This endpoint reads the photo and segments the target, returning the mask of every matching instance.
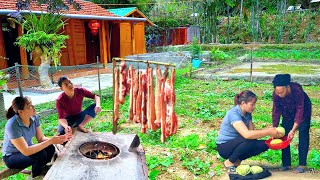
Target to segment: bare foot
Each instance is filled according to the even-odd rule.
[[[240,165],[242,161],[241,160],[237,160],[234,164],[235,166],[239,166]]]
[[[90,130],[80,126],[78,126],[78,130],[85,133],[92,132]]]
[[[224,165],[225,167],[234,166],[235,164],[231,162],[227,159],[224,163]]]

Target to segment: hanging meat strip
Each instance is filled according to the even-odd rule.
[[[156,130],[160,127],[160,125],[156,125],[155,122],[156,118],[155,109],[155,98],[154,81],[153,70],[150,66],[147,70],[147,82],[148,80],[147,93],[148,97],[147,104],[147,110],[148,128],[149,128],[155,131]]]
[[[165,84],[168,74],[168,66],[166,66],[165,69],[164,73],[161,79],[161,103],[160,101],[161,107],[161,142],[164,143],[166,138],[167,138],[167,134],[166,132],[167,126],[166,122],[167,116],[167,104],[165,94]]]
[[[131,64],[129,68],[128,75],[129,83],[127,84],[130,84],[129,103],[129,119],[132,120],[133,120],[133,105],[134,101],[133,97],[134,99],[133,90],[134,88],[133,87],[135,82],[133,78],[134,78],[133,71],[135,72],[132,65]]]
[[[170,132],[171,126],[172,128],[171,117],[172,112],[171,114],[172,110],[173,111],[172,107],[172,103],[171,99],[172,91],[171,81],[170,79],[166,79],[165,86],[165,94],[166,110],[166,118],[165,135],[167,136],[171,135]]]
[[[157,65],[156,70],[156,85],[155,102],[155,109],[156,119],[155,124],[160,127],[161,125],[161,103],[160,105],[161,101],[161,83],[162,75],[161,70]]]
[[[132,74],[130,72],[130,67],[132,71],[133,68],[131,64],[128,70],[127,68],[127,76],[126,81],[127,79],[126,83],[127,81],[126,86],[126,91],[125,95],[130,95],[131,86],[132,78]]]
[[[171,124],[170,134],[176,134],[178,127],[178,122],[177,117],[174,111],[175,101],[176,101],[175,92],[174,84],[175,82],[175,68],[172,68],[171,73],[171,95],[170,99],[171,103],[171,110],[170,114]]]
[[[114,113],[113,126],[117,126],[117,123],[119,119],[119,69],[116,67],[114,70],[115,83],[114,86]]]
[[[140,77],[141,79],[141,94],[142,96],[141,101],[142,99],[141,108],[141,132],[144,133],[146,132],[147,124],[147,77],[146,73],[142,73]]]
[[[142,71],[140,71],[138,75],[138,82],[137,95],[136,99],[135,108],[134,110],[136,113],[134,117],[134,122],[138,123],[141,122],[141,118],[142,96]]]
[[[124,104],[125,98],[126,95],[128,90],[127,89],[127,70],[125,61],[121,61],[120,66],[120,80],[119,87],[120,91],[119,98],[119,102],[122,104]]]
[[[133,96],[132,98],[133,102],[132,106],[133,112],[133,120],[136,124],[137,123],[139,122],[137,118],[137,99],[139,87],[139,80],[138,76],[136,72],[136,69],[133,69],[132,72],[133,82],[132,80],[133,86]]]

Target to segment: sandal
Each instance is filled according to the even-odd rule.
[[[298,166],[300,167],[298,167],[292,172],[297,173],[304,173],[305,171],[304,167]]]
[[[233,173],[231,174],[236,173],[236,166],[230,166],[226,167],[225,165],[225,169],[226,169],[228,173]]]
[[[283,166],[282,169],[281,167],[279,171],[287,171],[291,169],[291,167],[289,166]]]

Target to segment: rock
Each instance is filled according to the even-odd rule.
[[[236,59],[242,62],[248,61],[250,58],[249,54],[245,54],[245,55],[239,57]]]

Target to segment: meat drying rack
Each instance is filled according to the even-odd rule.
[[[138,62],[138,74],[139,72],[139,63],[146,63],[148,68],[150,64],[158,65],[162,65],[166,67],[173,66],[171,67],[176,67],[176,65],[174,64],[160,62],[145,60],[130,59],[120,58],[112,58],[112,65],[113,81],[113,96],[114,98],[115,88],[115,80],[114,71],[116,66],[117,66],[116,62],[119,61]],[[117,130],[117,125],[118,124],[114,123],[114,112],[113,110],[113,114],[112,121],[113,126],[112,130],[113,134],[116,134]],[[115,107],[113,106],[112,106],[113,108]]]

